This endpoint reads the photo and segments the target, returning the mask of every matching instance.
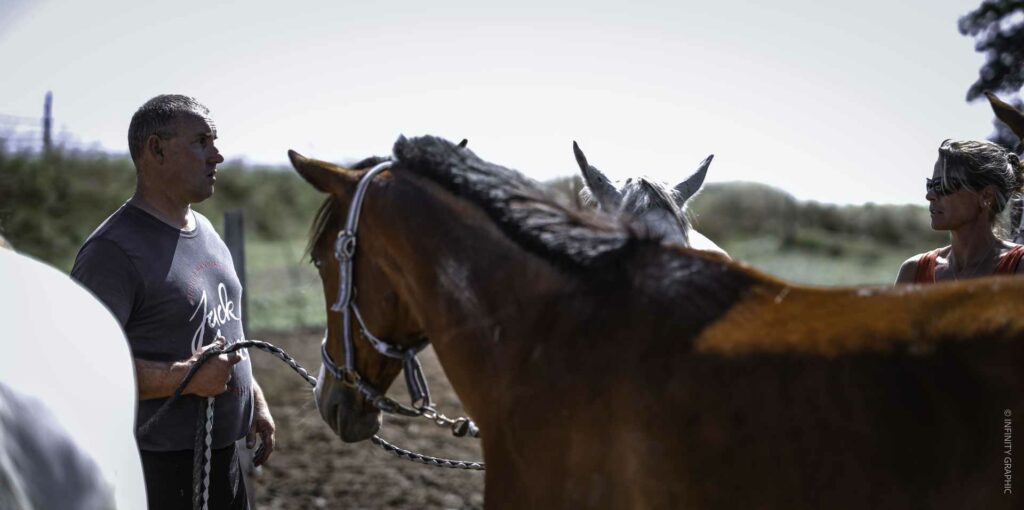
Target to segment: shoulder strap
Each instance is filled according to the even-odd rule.
[[[935,271],[937,258],[942,248],[939,248],[923,254],[918,261],[915,274],[914,283],[935,283]]]
[[[1024,246],[1017,245],[1002,256],[993,274],[1003,275],[1008,274],[1014,274],[1021,259],[1024,258]]]

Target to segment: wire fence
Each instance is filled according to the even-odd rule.
[[[47,150],[46,133],[44,128],[45,120],[41,118],[36,118],[0,113],[0,148],[7,152],[24,152],[36,154],[41,153]],[[66,151],[77,152],[102,152],[103,148],[97,143],[88,143],[81,140],[66,128],[62,127],[58,132],[52,134],[50,148]]]
[[[41,119],[35,119],[5,114],[0,114],[0,143],[6,151],[29,151],[33,152],[43,149],[43,132]]]

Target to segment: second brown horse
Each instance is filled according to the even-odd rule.
[[[897,289],[819,289],[790,285],[723,259],[645,238],[607,215],[564,209],[518,173],[488,163],[444,140],[428,137],[396,142],[393,167],[370,183],[363,206],[355,264],[356,299],[369,329],[381,339],[404,346],[428,336],[456,392],[481,429],[486,470],[485,502],[488,508],[1009,508],[1016,502],[1003,491],[1007,423],[1024,410],[1024,279],[1003,278]],[[369,163],[350,169],[289,153],[297,172],[329,197],[318,217],[312,247],[329,305],[337,299],[338,265],[332,249],[355,188]],[[366,440],[380,425],[379,412],[337,379],[322,374],[317,405],[328,424],[346,441]],[[355,364],[362,376],[382,390],[391,384],[401,367],[356,338]],[[340,320],[329,310],[327,351],[334,360],[343,359]]]

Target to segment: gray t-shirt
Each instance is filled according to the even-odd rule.
[[[125,330],[134,358],[163,362],[183,361],[205,345],[213,342],[218,334],[223,335],[229,344],[245,338],[242,326],[241,289],[229,251],[208,220],[195,212],[196,228],[191,231],[178,230],[131,204],[125,204],[100,225],[86,241],[77,256],[71,275],[89,289],[108,307]],[[212,444],[214,448],[226,447],[246,434],[251,424],[253,409],[251,365],[246,352],[242,349],[243,360],[235,365],[227,391],[215,398]],[[191,395],[180,398],[148,434],[137,438],[140,449],[152,451],[193,450],[200,397]],[[136,426],[143,425],[167,399],[151,399],[139,401]]]

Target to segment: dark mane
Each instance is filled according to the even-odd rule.
[[[427,177],[451,192],[474,203],[483,209],[509,237],[527,249],[561,265],[570,267],[591,266],[625,251],[638,239],[628,228],[608,217],[589,212],[568,209],[546,195],[536,182],[515,171],[483,161],[471,151],[436,137],[426,136],[409,140],[401,136],[392,149],[396,159],[395,172],[409,171]]]
[[[306,249],[306,255],[312,254],[314,248],[322,236],[329,232],[336,231],[341,220],[337,212],[339,208],[337,201],[333,195],[328,195],[317,211],[310,233],[309,240]],[[354,170],[361,170],[370,168],[390,159],[388,157],[376,156],[372,156],[359,161],[350,167]]]

